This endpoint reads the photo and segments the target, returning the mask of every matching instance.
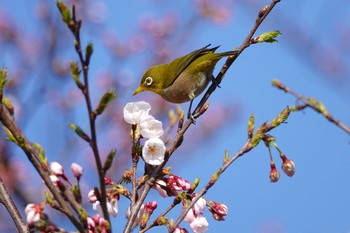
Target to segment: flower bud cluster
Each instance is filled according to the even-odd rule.
[[[154,187],[162,197],[177,196],[178,192],[190,190],[191,184],[186,180],[181,177],[175,175],[171,175],[168,177],[161,177],[163,178],[157,180],[155,185],[154,186]]]
[[[219,203],[213,201],[209,201],[207,200],[208,209],[212,214],[213,218],[218,221],[225,221],[224,216],[227,216],[228,214],[228,208],[225,204]]]
[[[51,173],[50,178],[54,185],[59,188],[64,186],[64,183],[58,178],[61,178],[69,183],[70,183],[64,172],[64,168],[63,167],[60,163],[56,162],[51,162],[50,165],[50,171]],[[76,163],[72,163],[71,168],[71,170],[75,178],[79,181],[83,173],[83,169],[80,165]]]
[[[98,214],[97,214],[92,217],[87,217],[86,222],[87,220],[87,225],[89,232],[90,233],[107,232],[110,227],[109,223],[103,218]]]
[[[164,156],[166,149],[164,142],[159,138],[163,135],[164,131],[162,126],[162,122],[156,120],[153,116],[149,115],[149,111],[152,109],[149,103],[142,101],[137,102],[131,102],[127,104],[124,108],[124,120],[128,123],[134,126],[136,125],[140,127],[140,132],[141,136],[148,139],[144,144],[142,151],[142,155],[144,160],[147,164],[154,165],[159,165],[164,162]]]
[[[293,161],[287,158],[285,154],[281,151],[277,145],[273,136],[266,134],[265,134],[263,139],[265,143],[265,144],[268,148],[270,153],[270,171],[269,178],[270,176],[270,181],[274,183],[278,181],[280,177],[280,174],[277,169],[273,160],[272,154],[271,151],[270,146],[273,146],[279,153],[280,157],[282,160],[282,166],[281,166],[283,171],[287,176],[291,177],[294,175],[295,171],[295,165]]]
[[[107,197],[106,202],[107,206],[107,210],[110,215],[114,217],[116,217],[118,213],[118,206],[119,194],[115,193],[114,189],[113,188],[111,189],[107,189],[107,194],[106,192]],[[100,201],[99,201],[98,197],[102,196],[100,194],[96,195],[95,191],[97,190],[94,189],[90,190],[87,197],[89,202],[92,204],[92,208],[95,210],[99,211],[99,213],[103,214]]]
[[[188,212],[185,217],[184,220],[190,224],[190,228],[196,233],[202,233],[206,231],[207,231],[209,224],[206,218],[203,214],[204,209],[205,211],[206,205],[206,200],[202,197],[197,200],[197,201],[194,205]],[[183,201],[183,208],[186,208],[188,204],[186,201]],[[196,197],[193,195],[192,200]]]
[[[39,228],[41,232],[56,232],[60,229],[59,228],[49,220],[47,214],[44,213],[45,202],[41,202],[43,203],[35,204],[31,203],[26,206],[24,212],[25,212],[26,220],[28,224],[29,232],[36,232]]]
[[[155,201],[149,201],[151,202],[147,202],[144,206],[144,210],[141,219],[140,223],[140,227],[143,228],[145,227],[147,223],[150,218],[150,217],[153,213],[153,212],[157,207],[157,202]]]

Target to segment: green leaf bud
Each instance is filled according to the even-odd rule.
[[[102,96],[102,97],[95,111],[93,112],[97,115],[100,115],[105,109],[109,103],[115,99],[116,99],[116,92],[114,88],[113,88],[109,90]]]
[[[79,210],[79,218],[81,221],[82,222],[86,222],[88,215],[88,214],[85,209],[81,208]]]
[[[14,113],[14,108],[9,99],[5,96],[3,96],[2,99],[2,104],[4,105],[11,115],[15,114]]]
[[[39,155],[39,162],[40,162],[42,167],[47,171],[48,169],[48,161],[46,157],[45,152],[43,148],[40,144],[36,143],[32,143],[32,146],[38,151]]]
[[[200,178],[196,178],[192,184],[191,184],[190,188],[187,193],[193,193],[198,186],[200,181]]]
[[[114,149],[112,150],[111,150],[109,154],[108,154],[104,165],[104,169],[103,167],[105,173],[109,170],[113,162],[114,158],[116,154],[116,150]]]
[[[73,78],[73,79],[79,88],[82,89],[83,85],[80,80],[80,75],[81,71],[80,71],[77,63],[73,61],[70,62],[71,70],[71,74]]]
[[[277,31],[272,31],[264,33],[250,40],[251,44],[266,42],[267,43],[273,43],[278,42],[275,38],[281,35],[280,31],[276,30]]]
[[[252,114],[249,119],[248,124],[248,137],[251,138],[255,127],[255,118],[254,114]]]
[[[286,107],[286,108],[282,110],[280,114],[275,118],[272,121],[269,125],[269,127],[273,127],[273,128],[278,126],[282,123],[286,121],[289,116],[291,111],[290,111],[289,107]]]
[[[71,20],[71,15],[70,11],[66,5],[60,1],[57,1],[57,6],[61,14],[63,22],[64,21],[68,26]]]
[[[8,81],[7,76],[7,69],[3,68],[1,68],[0,71],[0,93],[1,99],[3,94],[3,89],[7,82]]]
[[[69,124],[69,127],[80,137],[86,141],[89,142],[90,140],[89,136],[78,126],[74,124]]]
[[[75,199],[78,203],[81,203],[82,199],[82,198],[79,186],[77,185],[73,185],[71,188],[73,194]]]
[[[52,207],[54,208],[56,205],[54,200],[51,195],[47,192],[45,192],[45,197],[47,204],[48,204]]]
[[[228,151],[226,149],[225,151],[223,164],[225,165],[228,161],[229,163],[229,160],[230,156]]]
[[[266,121],[265,123],[263,123],[260,127],[253,135],[248,146],[249,149],[251,149],[257,146],[261,140],[262,140],[267,129],[266,125]]]
[[[268,6],[264,6],[259,12],[258,15],[260,19],[265,13],[268,8]]]
[[[93,43],[91,42],[90,41],[86,47],[85,53],[86,55],[86,65],[89,65],[91,57],[93,53]]]

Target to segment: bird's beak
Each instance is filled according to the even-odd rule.
[[[145,90],[140,86],[134,91],[133,96]]]

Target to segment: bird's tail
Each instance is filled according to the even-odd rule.
[[[232,50],[234,51],[230,51],[219,53],[221,57],[231,56],[235,56],[239,53],[238,52],[237,50]]]

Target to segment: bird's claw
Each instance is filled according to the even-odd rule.
[[[220,84],[218,83],[214,77],[213,75],[212,78],[213,79],[211,79],[214,84],[219,88],[221,88]]]
[[[196,124],[195,116],[193,114],[189,113],[187,117],[188,117],[188,119],[192,120],[192,123],[195,124]]]

